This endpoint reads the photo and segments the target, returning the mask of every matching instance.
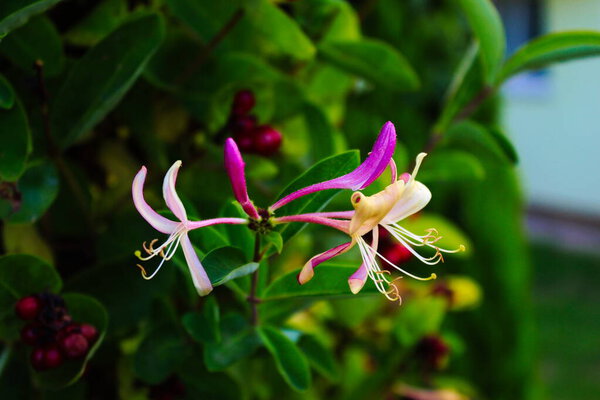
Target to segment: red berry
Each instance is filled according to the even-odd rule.
[[[33,296],[28,296],[23,298],[22,298],[16,303],[15,308],[16,313],[21,319],[26,320],[31,320],[35,319],[38,315],[40,311],[42,306],[41,301],[37,297]]]
[[[241,90],[236,93],[234,99],[232,107],[232,114],[239,116],[247,114],[255,105],[255,98],[253,92],[249,90]]]
[[[256,126],[257,118],[253,115],[248,115],[246,116],[238,116],[232,119],[232,130],[235,135],[241,135],[248,134],[252,132]]]
[[[254,148],[256,152],[262,155],[267,156],[271,155],[277,151],[280,148],[282,140],[282,136],[280,132],[276,130],[272,127],[268,125],[264,125],[256,128],[254,135]]]
[[[96,328],[93,325],[89,324],[82,324],[80,328],[81,332],[82,335],[87,339],[89,343],[92,343],[97,338],[98,332]]]
[[[39,326],[34,324],[26,324],[22,329],[20,335],[22,342],[28,345],[35,346],[37,343],[40,335]]]
[[[74,333],[67,336],[60,341],[60,346],[67,358],[79,358],[84,356],[87,352],[89,347],[88,341],[82,334]]]
[[[249,153],[254,151],[254,138],[252,134],[251,133],[247,133],[247,134],[240,135],[236,137],[234,139],[237,144],[239,148],[242,152]]]
[[[382,251],[382,254],[387,260],[396,265],[403,263],[409,260],[413,256],[407,248],[400,244],[395,244]]]
[[[45,349],[44,358],[44,364],[45,368],[53,369],[61,365],[63,360],[63,356],[60,350],[55,344]]]
[[[37,370],[42,370],[46,368],[45,365],[45,350],[44,348],[38,347],[33,350],[30,356],[30,362],[33,368]]]

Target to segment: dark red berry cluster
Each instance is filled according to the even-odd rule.
[[[450,349],[442,337],[435,335],[429,335],[423,337],[416,346],[415,351],[416,355],[423,363],[426,368],[436,370],[442,368],[445,360],[449,353]]]
[[[53,369],[61,365],[65,359],[76,359],[84,357],[88,352],[90,347],[97,338],[99,332],[93,325],[73,322],[71,317],[68,313],[65,302],[60,296],[48,293],[42,293],[21,298],[15,305],[15,311],[18,317],[29,322],[21,329],[21,339],[23,343],[34,347],[30,357],[31,366],[37,370]]]
[[[252,91],[248,90],[241,90],[236,93],[233,102],[229,119],[229,125],[233,133],[233,137],[242,152],[260,154],[264,156],[269,156],[277,152],[281,146],[282,138],[281,133],[269,125],[258,125],[256,115],[250,114],[256,103],[255,97]]]

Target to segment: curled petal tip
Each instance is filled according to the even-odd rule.
[[[357,279],[350,278],[348,281],[349,286],[352,293],[355,294],[359,293],[360,291],[363,287],[365,283],[365,280]]]
[[[297,278],[300,285],[302,285],[306,283],[312,279],[314,275],[314,272],[311,261],[308,261],[302,269]]]
[[[167,172],[163,182],[163,196],[168,207],[180,221],[187,221],[187,214],[182,202],[177,193],[175,187],[178,171],[182,164],[182,160],[177,160],[172,165]]]
[[[142,166],[134,178],[132,185],[132,196],[134,204],[137,210],[148,223],[160,232],[170,234],[175,230],[178,223],[170,220],[160,215],[150,207],[144,199],[143,188],[145,182],[147,171],[146,167]]]

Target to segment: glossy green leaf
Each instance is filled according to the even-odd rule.
[[[349,151],[344,153],[326,158],[314,165],[293,181],[281,192],[278,198],[281,198],[288,194],[312,184],[335,178],[342,175],[350,172],[358,166],[359,162],[358,151]],[[323,209],[327,204],[340,190],[326,190],[304,196],[289,203],[277,211],[277,216],[294,215],[304,213],[317,212]],[[294,223],[289,224],[285,224],[277,228],[281,234],[285,242],[302,229],[307,224]]]
[[[135,374],[143,381],[149,384],[157,384],[163,381],[175,372],[175,371],[185,358],[187,353],[187,347],[182,338],[170,327],[161,327],[149,333],[144,339],[137,350],[134,361],[134,366]]]
[[[302,335],[297,344],[307,358],[311,366],[328,379],[332,381],[337,381],[339,378],[339,366],[337,363],[331,350],[324,345],[319,339],[312,335]]]
[[[61,72],[64,65],[64,57],[62,44],[60,36],[50,19],[44,16],[39,16],[32,19],[25,25],[14,31],[8,36],[0,42],[0,52],[10,60],[31,75],[35,74],[34,63],[39,60],[43,62],[44,68],[44,74],[47,76],[53,76]]]
[[[505,144],[501,144],[498,137],[492,134],[489,130],[474,122],[470,121],[464,121],[451,127],[445,135],[442,143],[447,146],[454,147],[470,151],[473,154],[478,156],[485,155],[492,160],[501,163],[505,165],[513,160],[515,156],[514,150],[508,141],[505,137]]]
[[[16,181],[24,172],[28,155],[31,149],[30,138],[30,131],[29,126],[25,112],[18,99],[12,108],[8,109],[0,109],[0,180],[11,181]]]
[[[296,22],[280,9],[279,7],[268,0],[248,0],[245,6],[245,16],[248,20],[253,28],[280,53],[294,58],[298,60],[309,60],[313,58],[315,54],[315,48],[311,41],[302,31]]]
[[[475,36],[479,43],[484,79],[487,83],[493,83],[501,63],[504,57],[506,46],[506,42],[504,29],[501,18],[491,0],[457,0],[464,13]]]
[[[518,163],[519,157],[516,149],[511,141],[505,133],[500,128],[496,127],[490,127],[488,130],[492,137],[503,151],[506,156],[513,163]]]
[[[28,19],[34,15],[39,14],[61,1],[62,0],[3,0],[0,4],[0,39],[12,30],[22,25],[28,21]]]
[[[249,326],[246,318],[238,314],[227,314],[221,321],[222,340],[217,343],[205,343],[204,362],[209,371],[219,371],[224,369],[235,363],[243,358],[252,354],[260,345],[260,339],[253,328]]]
[[[182,318],[182,322],[184,327],[190,336],[196,340],[202,342],[218,342],[221,340],[220,333],[220,314],[218,305],[214,297],[209,297],[204,304],[203,309],[201,313],[195,312],[187,312]]]
[[[399,342],[404,346],[409,347],[415,344],[425,335],[438,332],[444,317],[447,305],[445,299],[438,297],[425,297],[427,298],[414,299],[402,305],[401,309],[394,319],[394,332]]]
[[[600,32],[590,31],[568,31],[548,34],[540,37],[524,45],[508,59],[504,65],[498,78],[498,84],[518,73],[526,70],[539,69],[554,63],[568,61],[588,57],[600,55]]]
[[[269,246],[269,250],[268,254],[282,253],[283,245],[283,239],[280,233],[276,231],[272,231],[262,237],[265,245]]]
[[[446,149],[439,149],[428,156],[419,172],[419,180],[427,183],[436,182],[450,182],[481,181],[485,176],[485,172],[478,157],[466,151]]]
[[[46,291],[57,293],[62,289],[62,281],[60,276],[54,268],[44,261],[36,257],[28,255],[5,255],[0,258],[0,289],[3,293],[1,297],[3,301],[0,308],[2,313],[7,310],[11,312],[15,301],[22,297]]]
[[[19,180],[17,186],[21,196],[20,206],[18,211],[7,216],[7,220],[13,223],[31,223],[36,221],[45,213],[55,200],[58,193],[59,185],[59,180],[57,172],[53,165],[50,162],[46,161],[29,166],[23,175]]]
[[[404,91],[416,90],[420,85],[418,76],[412,67],[400,52],[390,45],[379,40],[363,38],[357,41],[329,41],[319,44],[319,53],[320,57],[342,69],[362,77],[383,88]]]
[[[277,328],[264,326],[257,329],[259,335],[263,343],[274,359],[278,370],[288,384],[296,390],[302,391],[309,388],[311,381],[311,377],[308,363],[306,358],[294,343],[279,330]]]
[[[308,282],[302,285],[298,283],[297,276],[300,270],[290,272],[278,278],[267,287],[263,296],[266,301],[287,299],[295,297],[319,297],[342,296],[351,296],[352,294],[348,285],[348,279],[358,268],[361,263],[357,260],[356,265],[352,265],[333,262],[327,262],[316,267],[314,277]],[[371,280],[368,280],[359,294],[371,294],[377,292],[375,287]]]
[[[15,94],[13,89],[9,82],[5,78],[5,77],[0,74],[0,109],[9,109],[13,107],[15,100]]]
[[[85,358],[78,360],[70,360],[66,362],[57,369],[36,373],[34,378],[38,385],[45,389],[56,389],[71,385],[77,381],[84,373],[87,365],[99,348],[105,336],[108,324],[108,315],[103,305],[93,298],[82,294],[71,293],[62,295],[65,301],[69,312],[74,321],[91,324],[98,330],[98,337],[90,348]]]
[[[254,262],[247,262],[245,256],[242,251],[237,248],[231,247],[222,247],[209,252],[202,260],[202,264],[211,281],[213,286],[219,286],[231,280],[253,273],[258,268],[259,264]]]
[[[164,34],[164,26],[161,18],[153,14],[147,14],[124,25],[112,33],[92,49],[76,63],[57,94],[52,109],[52,131],[62,147],[70,145],[90,130],[119,102],[141,73],[144,67],[161,42]],[[90,76],[95,77],[90,81]]]

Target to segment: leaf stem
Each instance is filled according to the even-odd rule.
[[[262,301],[256,297],[256,292],[258,284],[259,271],[260,267],[253,272],[252,276],[250,292],[247,300],[250,304],[251,308],[251,318],[250,323],[254,326],[258,325],[258,304]],[[262,259],[263,254],[260,250],[261,242],[261,235],[257,232],[255,236],[255,240],[253,261],[259,263]]]

